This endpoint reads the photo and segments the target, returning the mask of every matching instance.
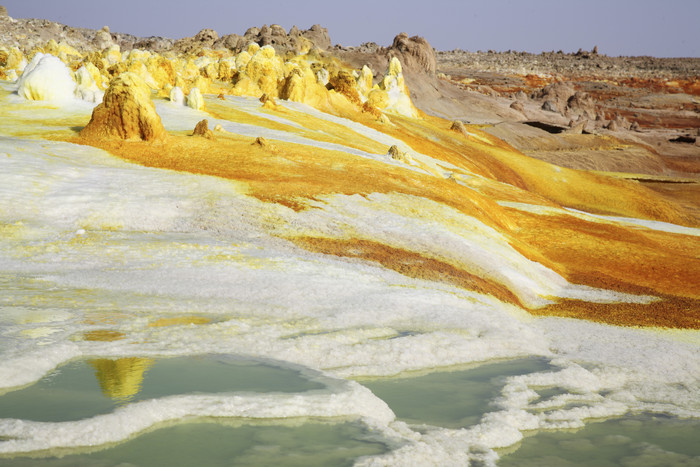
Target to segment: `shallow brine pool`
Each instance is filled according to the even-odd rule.
[[[254,418],[206,417],[195,416],[157,424],[120,443],[34,451],[18,456],[2,455],[2,465],[93,466],[132,465],[155,466],[196,465],[224,466],[229,465],[351,465],[357,457],[381,454],[389,450],[382,438],[358,421],[301,417],[260,421]],[[193,357],[97,359],[71,362],[52,372],[35,384],[0,395],[0,417],[49,422],[66,422],[93,418],[142,401],[176,395],[219,394],[220,398],[251,397],[255,394],[276,393],[301,393],[328,389],[315,375],[269,362],[256,361],[219,355]],[[111,426],[107,423],[99,428],[109,430]]]
[[[640,414],[606,421],[590,423],[580,430],[553,432],[541,432],[525,438],[518,446],[502,453],[499,465],[504,466],[656,466],[700,466],[700,445],[697,440],[700,429],[700,422],[696,419],[679,419],[658,415]]]
[[[2,466],[78,466],[273,465],[292,466],[315,465],[341,465],[377,461],[392,449],[405,449],[406,444],[357,419],[342,417],[297,417],[262,420],[251,417],[190,416],[158,423],[119,442],[92,446],[58,447],[2,456]],[[272,362],[220,355],[206,355],[193,357],[97,359],[75,361],[62,366],[33,385],[5,393],[0,398],[0,417],[58,423],[92,418],[97,429],[110,430],[110,423],[99,425],[99,415],[111,413],[131,404],[172,396],[217,394],[221,403],[228,398],[261,396],[272,393],[325,393],[330,389],[317,373]],[[530,432],[520,443],[499,451],[501,459],[489,458],[500,465],[698,465],[700,451],[695,440],[700,421],[642,414],[591,423],[579,430]],[[429,433],[442,427],[454,430],[476,426],[484,415],[493,410],[493,397],[501,392],[509,377],[531,374],[552,368],[546,360],[531,358],[497,362],[466,369],[363,382],[387,403],[401,422],[409,423],[417,433]],[[554,396],[557,392],[549,391],[543,398]]]

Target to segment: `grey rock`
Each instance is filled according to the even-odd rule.
[[[219,38],[218,34],[215,30],[206,28],[200,31],[194,36],[194,40],[199,42],[206,43],[212,43]]]
[[[578,91],[573,95],[567,99],[567,108],[580,115],[584,115],[588,118],[595,118],[596,109],[595,102],[591,96],[584,92]]]
[[[546,100],[543,104],[541,108],[546,111],[557,113],[559,113],[559,111],[555,102],[551,100]]]
[[[152,36],[147,38],[143,38],[133,43],[133,48],[144,50],[148,50],[159,53],[169,50],[173,47],[174,42],[172,39],[168,39],[156,36]]]
[[[587,124],[587,121],[583,121],[577,122],[571,121],[569,125],[571,127],[563,132],[569,134],[582,134]]]
[[[213,49],[227,49],[231,50],[235,52],[240,52],[247,44],[246,39],[243,37],[236,34],[230,34],[223,36],[213,43]]]
[[[331,41],[327,29],[320,26],[321,25],[316,24],[309,29],[303,32],[302,35],[311,41],[317,47],[322,50],[326,50],[330,49],[331,45]]]

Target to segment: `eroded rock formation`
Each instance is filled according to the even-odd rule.
[[[427,73],[431,75],[435,75],[437,68],[437,63],[435,54],[432,47],[425,38],[417,36],[409,37],[407,33],[403,32],[394,38],[393,44],[389,49],[389,55],[393,57],[398,57],[402,63],[404,71],[408,73],[417,72]]]

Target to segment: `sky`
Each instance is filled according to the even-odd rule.
[[[628,55],[648,55],[660,57],[700,57],[700,0],[481,0],[477,2],[469,0],[352,0],[340,2],[329,0],[202,0],[198,2],[179,0],[162,1],[150,0],[0,0],[12,17],[47,19],[76,27],[100,28],[107,24],[112,31],[144,36],[162,36],[176,39],[195,35],[202,28],[212,28],[222,35],[233,33],[242,35],[249,27],[278,24],[289,30],[293,24],[304,30],[316,23],[328,28],[332,43],[350,46],[369,41],[388,46],[399,32],[423,36],[438,50],[464,49],[469,51],[510,50],[533,52],[554,51],[575,52],[580,49],[590,50],[597,45],[600,53],[613,56]]]

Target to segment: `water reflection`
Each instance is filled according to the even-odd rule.
[[[78,360],[60,367],[32,385],[0,395],[0,418],[12,418],[37,421],[54,422],[78,420],[113,411],[122,404],[180,394],[233,392],[246,391],[265,393],[270,392],[301,392],[325,388],[324,384],[297,369],[265,362],[222,355],[195,356],[153,359],[142,357],[111,359]]]
[[[90,365],[95,369],[95,374],[104,395],[120,402],[126,402],[131,400],[141,390],[145,373],[154,363],[154,359],[146,358],[133,357],[129,358],[122,358],[114,360],[110,359],[94,359],[89,361]]]

